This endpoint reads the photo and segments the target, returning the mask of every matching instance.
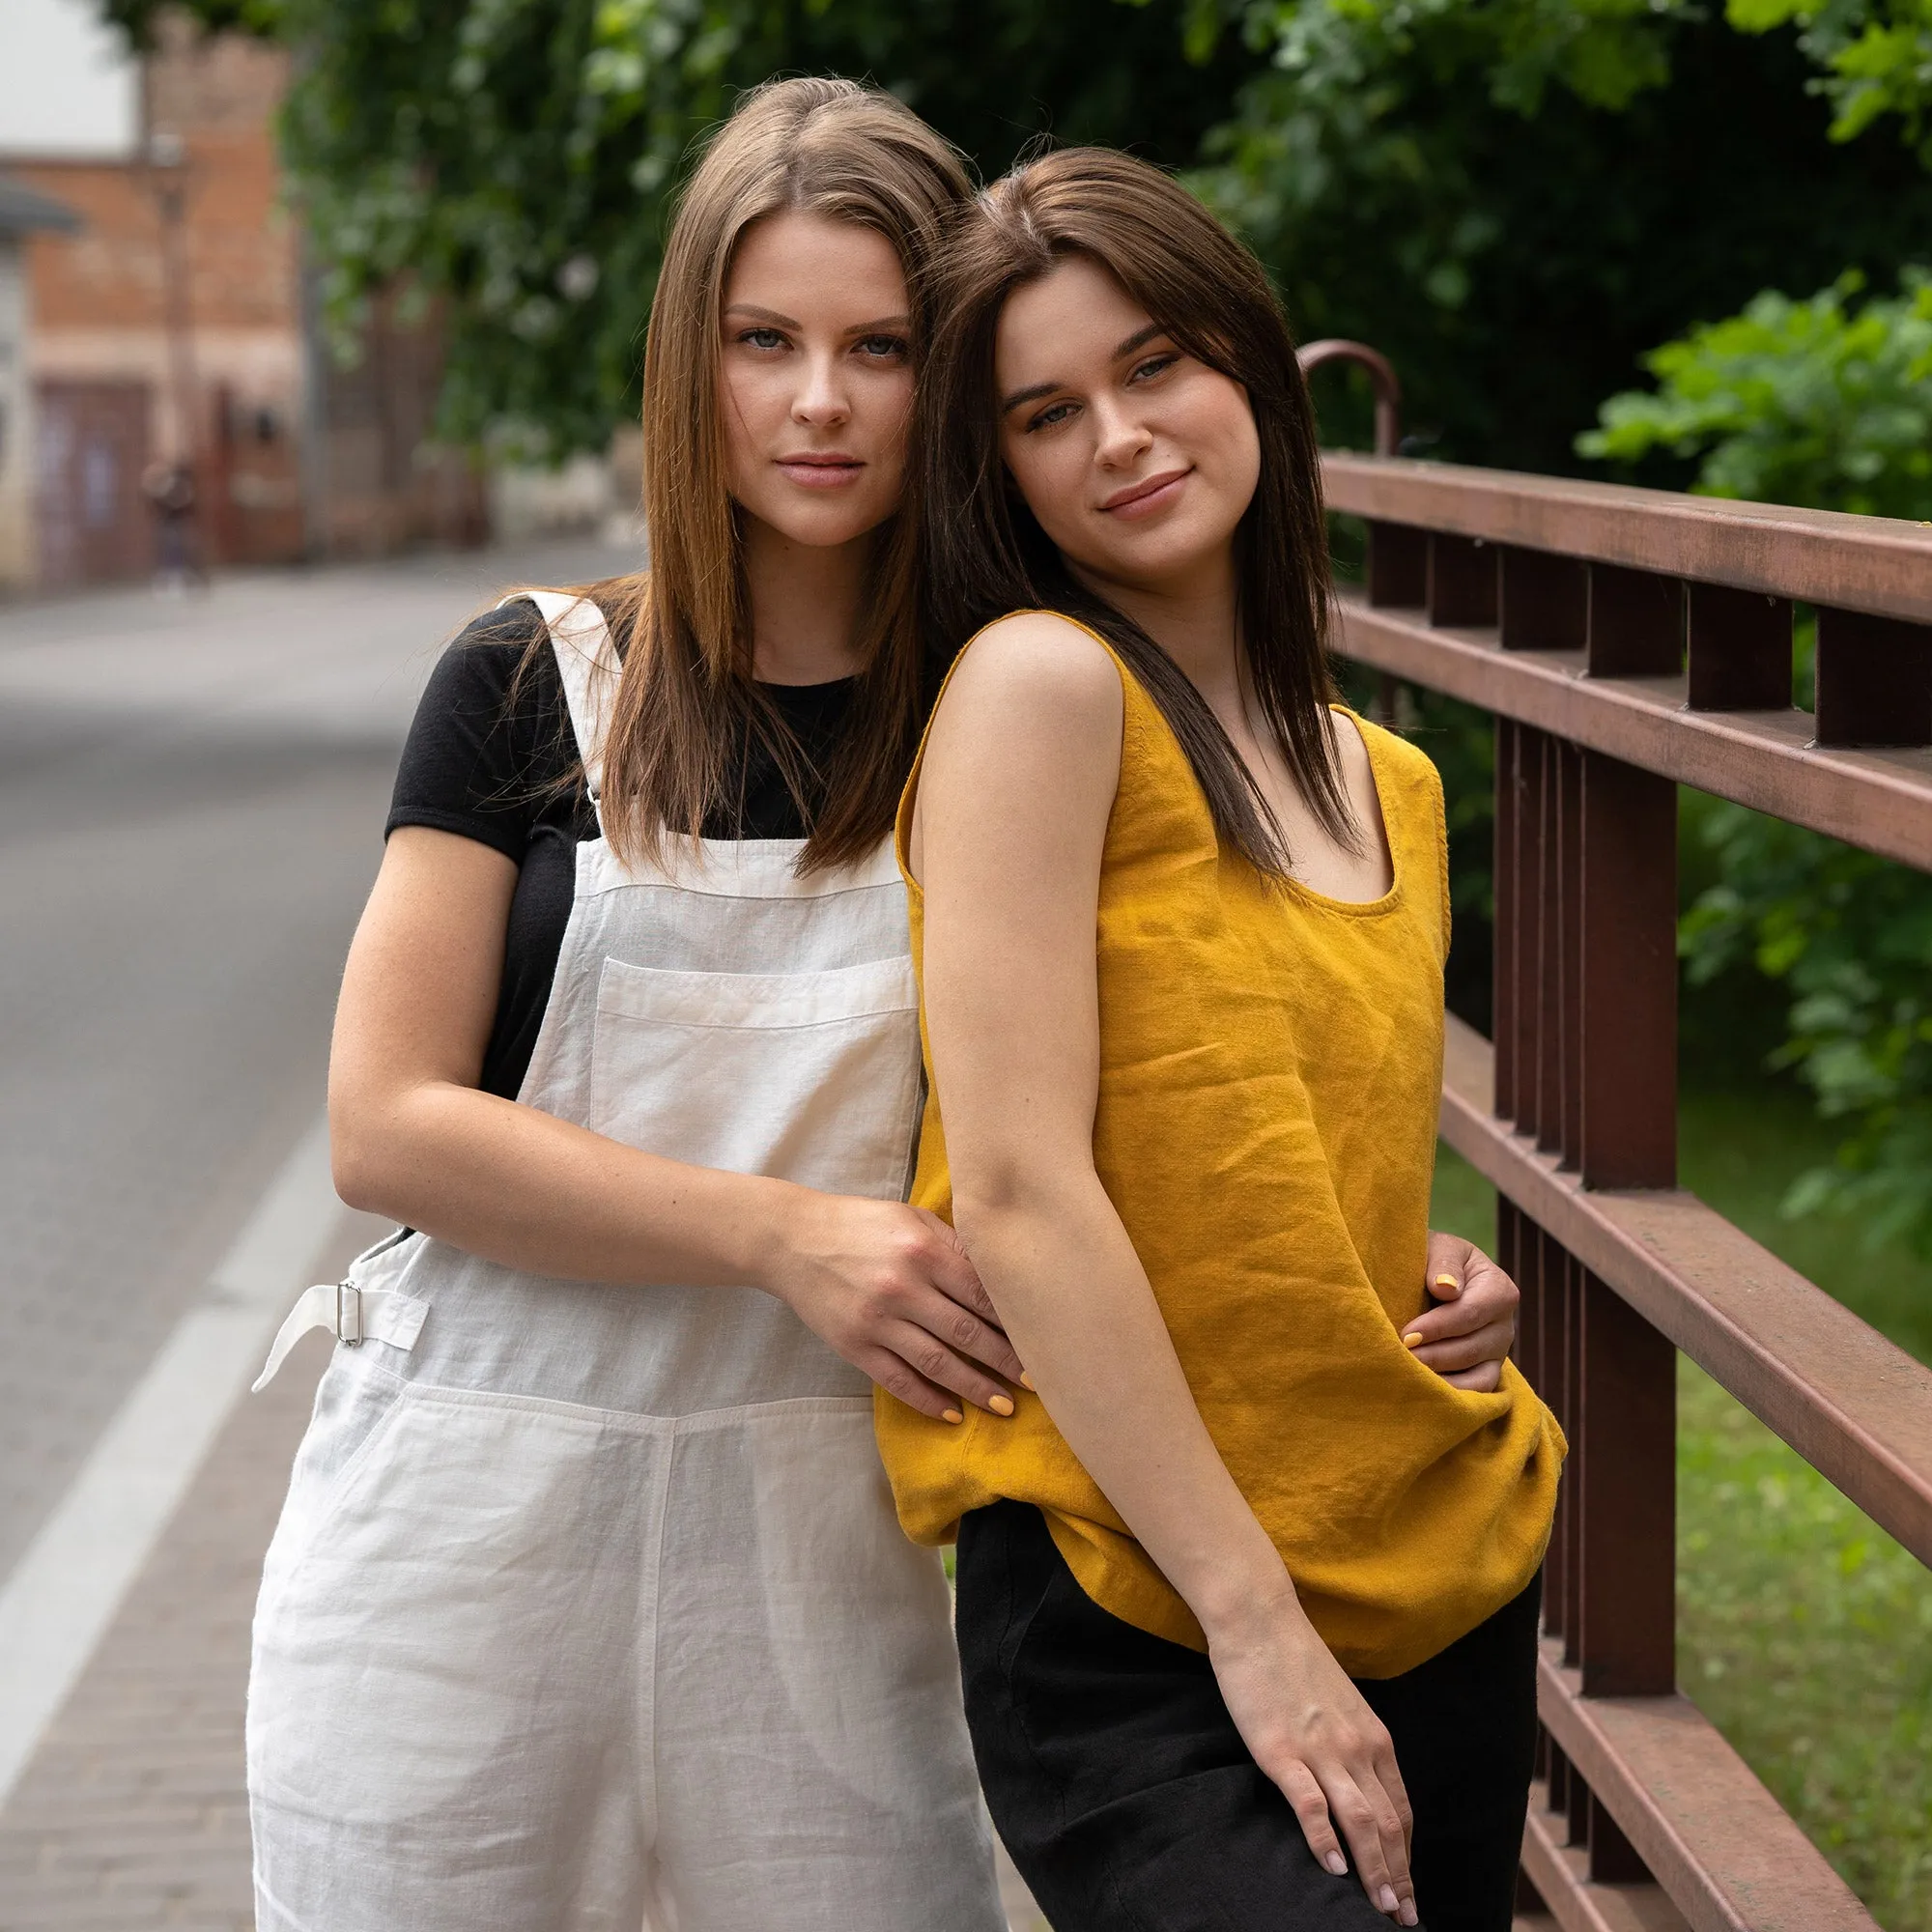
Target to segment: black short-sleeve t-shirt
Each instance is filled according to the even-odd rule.
[[[472,838],[502,853],[520,868],[509,913],[501,986],[479,1084],[485,1092],[515,1098],[527,1070],[551,989],[574,894],[576,845],[599,836],[595,812],[581,783],[568,783],[579,758],[561,682],[540,614],[521,599],[478,618],[446,649],[431,675],[405,744],[385,831],[420,825]],[[806,837],[804,815],[768,753],[753,742],[724,786],[724,797],[743,802],[706,821],[705,836],[724,838],[793,838]],[[763,687],[813,766],[823,772],[849,718],[853,679],[815,685]]]

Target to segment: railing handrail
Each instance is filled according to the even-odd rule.
[[[1932,1564],[1932,1373],[1676,1184],[1676,783],[1683,782],[1932,870],[1932,526],[1333,451],[1322,458],[1329,506],[1368,522],[1366,583],[1336,598],[1335,647],[1391,680],[1409,680],[1481,706],[1496,716],[1495,1046],[1452,1018],[1446,1038],[1441,1134],[1498,1188],[1497,1258],[1523,1283],[1523,1362],[1570,1433],[1573,1452],[1548,1552],[1539,1694],[1542,1739],[1522,1860],[1530,1905],[1546,1907],[1557,1932],[1875,1932],[1869,1913],[1675,1683],[1675,1350],[1682,1350],[1919,1559]],[[1795,706],[1794,605],[1815,611],[1814,710]]]
[[[1503,650],[1494,633],[1432,629],[1421,610],[1373,610],[1357,595],[1344,594],[1337,603],[1336,648],[1341,654],[1705,791],[1923,869],[1932,869],[1932,749],[1821,749],[1812,742],[1811,717],[1800,711],[1691,712],[1685,708],[1687,680],[1682,673],[1610,678],[1586,676],[1583,652]]]
[[[1932,621],[1932,525],[1407,459],[1329,451],[1321,459],[1329,509],[1505,545],[1920,623]]]

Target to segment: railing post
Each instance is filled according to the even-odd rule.
[[[1670,781],[1592,751],[1581,753],[1582,856],[1580,1170],[1585,1186],[1604,1188],[1670,1187],[1676,1180],[1676,789]],[[1675,1350],[1663,1337],[1601,1280],[1579,1269],[1576,1489],[1580,1546],[1573,1652],[1588,1695],[1662,1694],[1674,1689]]]
[[[1792,614],[1789,600],[1733,588],[1693,582],[1687,586],[1688,621],[1689,708],[1695,711],[1786,710],[1792,703]]]
[[[1483,628],[1496,624],[1498,609],[1498,554],[1496,548],[1479,540],[1432,531],[1428,538],[1427,585],[1428,620],[1433,627]]]
[[[1589,566],[1586,634],[1587,669],[1591,676],[1629,676],[1676,673],[1682,667],[1684,635],[1683,585],[1676,580],[1624,567],[1594,563]]]
[[[1427,600],[1428,533],[1420,529],[1396,524],[1370,522],[1367,527],[1367,595],[1372,608],[1421,608]]]
[[[1821,746],[1910,747],[1932,744],[1932,627],[1848,611],[1822,609],[1818,611],[1815,702],[1816,739]]]

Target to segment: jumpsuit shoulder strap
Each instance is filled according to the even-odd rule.
[[[622,668],[607,622],[595,600],[566,592],[534,589],[519,591],[503,603],[521,598],[531,603],[543,617],[550,635],[587,786],[593,803],[601,797],[605,747]]]

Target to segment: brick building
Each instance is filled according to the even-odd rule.
[[[423,448],[439,373],[434,328],[407,330],[379,320],[356,368],[339,371],[314,344],[298,223],[284,206],[271,125],[289,80],[287,54],[240,35],[203,36],[182,19],[165,22],[155,53],[128,66],[130,126],[104,128],[93,152],[36,152],[32,114],[15,134],[0,97],[0,164],[14,181],[74,211],[78,231],[32,235],[23,250],[33,322],[27,352],[37,406],[38,581],[48,585],[145,575],[155,564],[155,519],[143,486],[178,464],[192,469],[194,548],[210,563],[270,563],[318,554],[381,553],[426,540],[475,542],[484,531],[482,485],[463,457]],[[77,0],[9,0],[71,32]]]

